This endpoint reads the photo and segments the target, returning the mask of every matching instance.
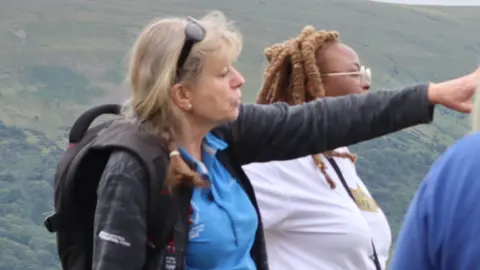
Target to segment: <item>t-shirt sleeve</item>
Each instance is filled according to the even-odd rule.
[[[267,163],[254,163],[243,166],[243,169],[249,178],[253,186],[257,202],[259,206],[262,219],[264,229],[271,229],[280,226],[281,222],[288,217],[290,206],[290,201],[282,185],[282,181],[280,169],[278,162],[269,162]]]
[[[480,195],[480,135],[474,135],[465,137],[449,149],[435,162],[430,171],[420,186],[409,208],[405,218],[403,227],[397,241],[390,267],[391,270],[428,270],[477,269],[480,264],[480,213],[479,201]]]

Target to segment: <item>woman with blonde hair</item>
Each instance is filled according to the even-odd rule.
[[[133,96],[124,109],[126,118],[168,146],[155,164],[158,173],[166,177],[155,179],[164,185],[168,194],[175,200],[178,189],[191,191],[190,212],[180,212],[173,231],[181,236],[168,245],[167,251],[176,255],[151,254],[151,247],[168,243],[152,243],[148,236],[146,205],[148,189],[143,183],[147,173],[135,156],[126,151],[117,151],[111,154],[99,184],[97,204],[94,223],[93,269],[268,269],[262,225],[252,186],[240,166],[254,162],[291,159],[370,139],[407,127],[432,121],[433,104],[441,104],[454,109],[469,111],[468,100],[473,93],[472,74],[452,82],[408,87],[398,91],[383,91],[346,97],[318,100],[291,107],[284,103],[269,105],[242,105],[240,88],[244,85],[244,77],[232,66],[242,47],[241,35],[220,12],[213,12],[198,20],[191,18],[169,18],[158,20],[147,26],[138,37],[132,51],[128,77]],[[183,222],[188,214],[189,223]]]
[[[385,269],[391,245],[391,231],[386,216],[371,194],[356,170],[356,156],[348,150],[348,144],[342,144],[331,151],[317,152],[292,160],[250,164],[243,167],[253,186],[262,217],[270,267],[276,270],[300,269],[305,270],[326,269],[330,270]],[[355,50],[341,42],[337,32],[329,31],[317,31],[313,26],[306,26],[298,36],[286,42],[272,45],[264,51],[270,64],[265,71],[265,80],[256,103],[267,104],[283,101],[296,106],[329,97],[368,95],[371,81],[371,70],[362,65]],[[338,118],[333,120],[329,128],[337,130],[343,130],[343,119]],[[342,118],[349,119],[358,115],[343,113]]]

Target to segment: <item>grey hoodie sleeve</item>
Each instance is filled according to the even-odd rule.
[[[285,103],[278,103],[267,105],[248,104],[242,106],[238,119],[231,123],[230,130],[233,136],[230,140],[237,160],[241,165],[256,162],[261,162],[277,160],[287,160],[331,150],[342,146],[346,146],[371,139],[419,124],[432,122],[434,106],[428,101],[428,85],[418,85],[394,91],[378,91],[339,97],[323,98],[300,105],[290,106]]]
[[[145,263],[147,242],[146,222],[147,208],[146,202],[147,194],[145,185],[147,174],[137,159],[126,152],[119,151],[112,154],[107,164],[99,184],[97,207],[95,214],[94,229],[93,270],[109,270],[113,269],[120,270],[140,270]]]

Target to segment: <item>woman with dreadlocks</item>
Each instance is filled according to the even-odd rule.
[[[269,263],[272,269],[279,270],[296,269],[309,270],[326,269],[331,270],[384,269],[391,244],[391,233],[387,219],[356,172],[355,164],[356,156],[348,151],[348,147],[340,147],[335,150],[291,160],[249,164],[243,167],[253,184],[260,209],[265,230]],[[355,51],[339,41],[339,36],[336,32],[316,31],[312,26],[306,26],[298,37],[266,49],[265,54],[270,63],[264,74],[264,83],[256,103],[267,104],[282,101],[294,105],[301,104],[319,98],[341,96],[368,91],[370,87],[371,74],[369,69],[362,66]]]

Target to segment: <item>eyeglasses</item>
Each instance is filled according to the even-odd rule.
[[[370,68],[366,68],[365,66],[361,66],[359,71],[355,72],[342,72],[332,73],[322,74],[322,76],[335,76],[354,75],[360,75],[360,79],[362,83],[369,83],[371,82],[372,74]]]
[[[191,17],[187,17],[187,23],[185,27],[185,41],[181,50],[179,58],[177,62],[177,75],[182,69],[188,57],[191,52],[193,45],[197,43],[202,41],[205,37],[205,30],[195,19]]]

